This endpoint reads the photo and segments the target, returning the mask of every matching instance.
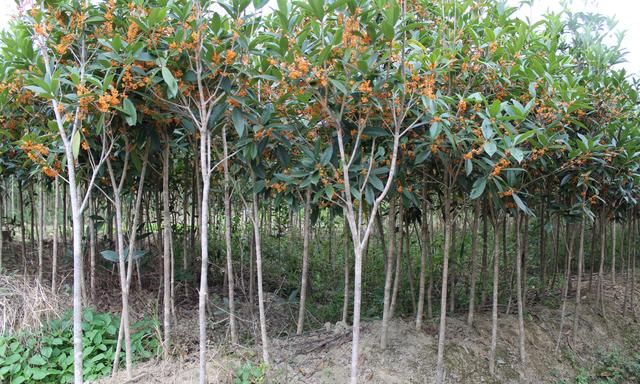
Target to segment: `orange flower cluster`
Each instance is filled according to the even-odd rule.
[[[276,192],[281,193],[287,190],[286,184],[282,183],[275,183],[271,185],[271,188],[275,190]]]
[[[289,78],[293,80],[301,79],[306,76],[309,72],[311,68],[309,61],[305,58],[301,56],[296,56],[293,63],[287,66],[283,62],[282,66],[286,66],[289,73]]]
[[[361,98],[361,102],[366,103],[368,102],[369,98],[369,97],[373,91],[370,80],[366,80],[360,84],[358,88],[359,92],[361,92],[362,96]]]
[[[234,51],[230,49],[226,51],[225,58],[225,64],[228,65],[232,65],[234,62],[237,55],[238,54]]]
[[[51,178],[55,178],[58,174],[58,172],[54,169],[51,168],[47,166],[43,166],[42,170],[45,175]]]
[[[109,93],[106,92],[100,96],[97,102],[97,107],[100,112],[105,113],[109,112],[110,107],[116,106],[121,102],[119,92],[115,88],[111,88]]]
[[[510,189],[503,192],[498,193],[499,196],[503,198],[505,197],[509,197],[513,195],[513,189]]]
[[[435,87],[435,75],[433,74],[426,75],[421,77],[417,74],[413,74],[411,80],[407,85],[408,92],[412,93],[416,93],[420,95],[425,96],[432,100],[436,100]]]
[[[480,148],[473,149],[466,153],[463,157],[464,160],[470,160],[472,159],[474,155],[479,155],[482,151],[482,147],[478,147]]]
[[[67,50],[71,44],[75,36],[75,35],[71,34],[67,34],[62,37],[59,44],[58,43],[55,47],[56,52],[60,55],[64,54]]]
[[[546,151],[545,149],[534,149],[532,152],[531,156],[531,160],[534,161],[535,161],[540,157],[544,156],[544,155]]]
[[[502,171],[502,170],[508,166],[509,166],[510,162],[505,158],[502,159],[498,161],[498,162],[493,169],[492,173],[491,174],[492,177],[498,176]]]
[[[138,34],[139,30],[139,26],[136,22],[130,21],[130,23],[127,32],[127,36],[125,40],[125,41],[129,43],[133,42],[136,38]]]
[[[457,114],[462,117],[465,113],[467,109],[467,104],[465,100],[461,98],[458,104],[458,110]]]

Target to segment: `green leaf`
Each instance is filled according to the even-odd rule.
[[[476,199],[480,197],[483,193],[486,187],[487,180],[486,176],[478,179],[474,182],[470,196],[471,199]]]
[[[465,162],[465,172],[467,176],[471,174],[473,170],[473,164],[471,160],[470,159],[466,159]]]
[[[123,101],[123,109],[126,115],[125,119],[128,125],[130,126],[134,126],[137,122],[137,114],[136,109],[133,103],[129,98],[125,98]]]
[[[329,80],[334,86],[339,91],[345,95],[349,95],[347,94],[349,93],[345,85],[341,82],[335,79],[331,79],[331,77]]]
[[[511,154],[518,163],[520,163],[523,161],[524,157],[524,153],[521,149],[517,148],[512,148],[510,151]]]
[[[237,108],[235,108],[232,112],[232,119],[234,127],[239,137],[243,136],[245,130],[246,124],[244,117],[241,110]]]
[[[324,1],[322,0],[309,0],[309,4],[314,14],[318,19],[318,20],[322,20],[324,16]]]
[[[516,193],[513,193],[512,196],[514,201],[520,210],[521,210],[526,213],[529,213],[530,211],[526,204],[524,203]]]
[[[370,174],[369,177],[369,183],[375,188],[380,191],[383,191],[384,189],[384,185],[382,181],[375,175],[374,174]]]
[[[80,132],[78,129],[73,136],[72,139],[72,150],[73,158],[77,160],[79,154],[81,139]]]
[[[44,365],[46,364],[46,360],[40,354],[36,354],[29,359],[29,364],[34,365]]]
[[[323,167],[324,166],[328,165],[330,161],[333,154],[333,146],[329,145],[323,152],[321,155],[320,159],[320,163]]]
[[[494,141],[489,141],[484,144],[484,150],[491,158],[493,155],[497,151],[497,147]]]
[[[176,96],[178,91],[178,84],[176,80],[169,69],[168,68],[163,66],[161,70],[162,75],[163,79],[167,85],[168,87],[168,96],[170,99]]]

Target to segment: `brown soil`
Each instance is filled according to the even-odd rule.
[[[463,312],[447,319],[446,383],[556,383],[565,380],[572,382],[581,367],[589,369],[597,362],[598,353],[616,350],[626,354],[640,353],[640,325],[628,311],[626,319],[622,317],[623,285],[614,286],[607,281],[606,320],[588,297],[582,307],[576,345],[570,343],[574,314],[573,297],[569,301],[560,351],[555,352],[560,314],[560,310],[539,304],[528,309],[526,320],[527,348],[528,362],[520,364],[517,343],[517,318],[513,313],[505,316],[503,308],[500,313],[496,376],[491,376],[488,371],[488,356],[491,328],[490,313],[478,313],[474,327],[467,327]],[[389,328],[389,348],[383,351],[379,347],[380,321],[364,323],[361,334],[360,383],[432,383],[434,378],[437,342],[437,320],[427,321],[422,330],[416,330],[413,321],[406,319],[395,319]],[[351,350],[350,329],[342,323],[330,324],[302,336],[276,337],[278,322],[272,320],[269,327],[275,331],[271,341],[272,363],[264,383],[348,383]],[[123,373],[99,382],[105,384],[126,383],[197,383],[198,376],[196,315],[192,312],[193,317],[180,322],[177,344],[182,346],[174,360],[167,362],[147,362],[136,367],[133,380],[127,381]],[[232,383],[235,370],[248,361],[258,366],[260,353],[259,347],[230,347],[225,341],[223,324],[213,326],[212,346],[209,351],[208,374],[210,383]],[[289,321],[285,303],[271,303],[271,314],[279,313],[282,321]],[[245,316],[245,331],[249,331],[251,320],[246,304],[240,312]]]

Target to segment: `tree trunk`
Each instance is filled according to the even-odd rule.
[[[171,307],[170,309],[171,293],[170,281],[171,277],[171,228],[170,207],[169,184],[170,150],[170,138],[169,134],[165,132],[163,136],[165,140],[162,157],[162,190],[163,212],[163,306],[163,326],[164,334],[163,342],[164,360],[168,359],[171,345]]]
[[[576,283],[576,295],[575,310],[573,326],[573,333],[572,335],[574,345],[577,340],[577,334],[580,314],[581,296],[581,291],[583,270],[584,252],[584,245],[585,221],[584,213],[581,218],[580,231],[579,245],[578,258],[578,271]]]
[[[344,293],[342,317],[342,320],[345,325],[347,324],[348,313],[349,295],[349,252],[349,241],[348,226],[346,222],[344,224],[344,254],[343,258],[344,268]]]
[[[481,214],[481,200],[476,200],[474,207],[474,214],[472,226],[472,232],[470,264],[471,275],[470,278],[470,285],[469,302],[467,322],[468,326],[472,326],[474,317],[476,296],[475,287],[476,289],[477,271],[476,265],[477,244],[478,236],[479,218]]]
[[[390,202],[388,221],[389,242],[386,257],[385,279],[383,309],[383,314],[380,345],[383,350],[387,347],[387,333],[390,317],[391,292],[394,264],[396,237],[395,233],[396,221],[397,197],[393,196]]]
[[[299,310],[296,335],[301,335],[303,330],[304,322],[305,309],[308,273],[309,265],[309,247],[311,228],[311,222],[310,218],[311,210],[311,202],[312,192],[311,187],[307,187],[305,198],[304,214],[303,233],[303,249],[302,272],[300,290],[300,297]]]
[[[55,294],[57,290],[57,275],[58,253],[58,247],[59,227],[58,222],[59,212],[59,202],[60,198],[59,187],[59,182],[57,176],[54,180],[54,200],[53,223],[53,233],[52,256],[52,269],[51,286],[51,290],[52,294]]]
[[[493,283],[492,306],[492,332],[489,359],[489,370],[491,375],[495,374],[495,366],[497,341],[498,321],[498,299],[499,277],[500,268],[499,264],[500,252],[499,239],[497,235],[499,230],[499,219],[495,217],[496,213],[492,213],[492,217],[494,232],[494,244],[493,267]],[[503,230],[506,226],[506,217],[503,224]]]
[[[487,203],[485,200],[484,206],[484,210],[482,236],[483,239],[481,275],[480,274],[481,285],[480,287],[481,291],[481,295],[480,302],[481,306],[486,305],[487,295],[486,286],[488,267],[488,231],[487,208]]]
[[[210,184],[210,149],[211,134],[205,125],[199,128],[200,136],[200,169],[202,181],[200,212],[200,240],[201,262],[199,296],[199,364],[199,380],[200,384],[207,384],[206,362],[207,344],[207,330],[206,307],[208,299],[208,283],[207,276],[209,260],[208,241],[209,228],[208,216]]]
[[[612,259],[611,270],[612,282],[615,286],[616,282],[616,230],[617,224],[616,226],[615,218],[612,222]]]
[[[522,285],[522,263],[523,249],[521,227],[521,220],[518,209],[516,208],[515,220],[516,226],[516,289],[518,312],[519,345],[520,357],[522,364],[526,363],[525,341],[526,343],[523,310],[524,312]]]
[[[42,178],[40,181],[40,192],[38,198],[39,203],[38,222],[38,228],[39,226],[38,235],[38,283],[42,284],[43,268],[43,245],[44,231],[45,209],[45,194],[44,181]]]
[[[562,338],[564,324],[565,318],[568,294],[570,286],[571,268],[571,263],[573,252],[574,241],[575,235],[575,231],[571,231],[569,223],[567,221],[566,228],[567,234],[565,238],[565,249],[567,253],[566,261],[565,266],[565,277],[563,286],[561,315],[560,319],[559,332],[557,340],[555,349],[556,353],[558,352],[560,343]]]
[[[254,189],[252,194],[253,200],[252,207],[254,230],[255,245],[256,267],[259,311],[261,336],[262,346],[263,362],[268,365],[270,361],[269,354],[268,340],[266,326],[266,318],[264,304],[262,269],[261,235],[260,233],[259,206],[258,196]],[[255,183],[255,176],[252,174],[254,183]]]
[[[226,133],[226,126],[223,126],[222,136],[223,142],[223,153],[224,159],[223,163],[224,177],[224,207],[225,219],[224,217],[225,232],[224,230],[227,270],[227,281],[229,309],[229,325],[232,343],[237,344],[239,340],[236,323],[235,304],[235,285],[233,269],[232,246],[232,222],[231,199],[231,178],[229,169],[228,152],[228,147]]]
[[[443,262],[442,279],[441,294],[440,317],[437,358],[436,373],[436,384],[442,384],[444,381],[445,374],[444,361],[445,335],[446,333],[446,315],[448,279],[448,271],[451,242],[451,236],[453,220],[451,209],[451,192],[448,185],[443,196],[444,241],[443,248]]]
[[[606,314],[604,308],[603,292],[604,264],[606,252],[606,212],[604,208],[601,208],[600,223],[599,230],[600,228],[600,260],[598,274],[598,280],[596,300],[596,304],[600,304],[602,316],[606,318]]]
[[[545,221],[546,209],[544,198],[540,205],[540,217],[539,240],[540,269],[540,277],[541,287],[544,288],[545,286],[547,274],[547,268],[546,245],[546,240]]]
[[[27,274],[27,267],[26,244],[26,233],[25,229],[24,208],[24,193],[23,189],[22,182],[18,182],[19,195],[20,213],[20,219],[21,241],[21,250],[23,266],[23,274],[26,278]]]
[[[416,318],[416,329],[420,330],[422,326],[424,307],[425,291],[427,260],[429,250],[428,237],[428,225],[426,191],[423,193],[422,212],[422,222],[420,235],[421,249],[420,271],[418,300]]]
[[[399,216],[398,219],[397,227],[400,232],[398,250],[396,251],[395,274],[392,293],[391,298],[391,302],[389,312],[389,319],[392,319],[395,313],[396,306],[398,293],[400,285],[401,273],[401,260],[404,250],[404,243],[405,237],[409,234],[404,232],[404,209],[402,201],[402,197],[400,197],[398,203]]]
[[[95,302],[96,298],[95,276],[96,258],[96,234],[95,223],[93,217],[95,214],[95,210],[91,193],[89,193],[88,205],[89,211],[89,220],[88,224],[89,232],[89,240],[90,262],[90,294],[92,302]],[[57,199],[56,201],[56,208],[57,206]]]

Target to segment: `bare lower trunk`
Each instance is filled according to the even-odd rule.
[[[89,194],[88,206],[89,210],[89,221],[88,225],[89,231],[89,240],[90,262],[90,293],[91,299],[94,303],[96,299],[95,277],[96,257],[96,234],[95,223],[93,217],[95,214],[94,206],[91,194]],[[57,200],[56,203],[57,206]]]
[[[59,205],[60,196],[59,195],[59,184],[57,176],[54,181],[54,200],[53,223],[53,234],[52,257],[52,263],[51,292],[55,293],[57,289],[57,275],[58,253],[58,241],[59,233],[58,229]]]
[[[476,200],[474,207],[474,215],[472,227],[472,232],[470,264],[471,277],[470,278],[469,304],[467,322],[468,326],[472,326],[474,317],[476,296],[475,287],[476,289],[477,272],[476,263],[477,245],[478,235],[479,219],[481,212],[481,200]]]
[[[419,288],[417,309],[416,318],[416,329],[420,330],[422,326],[424,308],[425,290],[426,281],[425,276],[426,276],[427,260],[429,250],[428,237],[428,224],[426,196],[423,196],[422,211],[422,222],[420,235],[421,247],[420,273],[419,282]]]
[[[170,139],[169,134],[165,133],[164,141],[165,140],[162,157],[162,190],[163,212],[163,329],[164,333],[163,344],[164,358],[168,360],[171,343],[171,315],[170,300],[171,289],[170,285],[171,273],[170,267],[171,249],[171,227],[169,187],[169,172],[170,150]]]
[[[38,282],[42,284],[43,268],[43,246],[44,228],[45,208],[44,203],[45,195],[44,180],[40,180],[40,192],[38,198],[39,203],[38,222],[38,261]]]
[[[402,198],[400,198],[398,207],[399,211],[399,222],[397,226],[400,232],[399,243],[398,249],[396,253],[395,274],[392,293],[391,298],[391,302],[389,312],[389,319],[393,318],[397,302],[397,298],[400,285],[401,273],[401,260],[404,250],[404,241],[406,236],[408,236],[408,232],[404,231],[404,210],[402,202]]]
[[[574,345],[577,339],[577,334],[580,314],[581,296],[581,291],[583,270],[584,250],[584,244],[585,222],[584,214],[581,219],[580,230],[579,246],[578,257],[578,272],[576,282],[576,294],[575,311],[573,325],[573,332],[572,334]]]
[[[309,186],[306,191],[304,211],[303,236],[303,260],[300,290],[300,301],[296,335],[301,335],[303,330],[306,298],[308,272],[309,266],[309,247],[311,228],[310,212],[311,210],[311,200],[312,192]]]
[[[500,253],[499,240],[497,235],[499,228],[499,219],[493,217],[494,237],[493,273],[493,283],[492,306],[492,330],[491,343],[489,357],[489,370],[492,375],[495,374],[495,361],[497,342],[498,320],[498,299],[499,277],[499,259]],[[503,225],[506,226],[506,218]]]
[[[566,311],[568,293],[570,284],[571,268],[571,263],[573,251],[575,232],[570,230],[568,222],[566,226],[567,235],[565,238],[565,247],[567,255],[565,266],[565,277],[563,286],[562,299],[562,304],[560,321],[559,332],[555,348],[556,352],[559,350],[559,346],[562,338]]]
[[[256,267],[259,311],[263,361],[265,365],[270,363],[267,331],[266,326],[266,318],[264,304],[262,269],[262,263],[261,240],[259,214],[258,205],[259,207],[258,196],[254,190],[252,207],[256,258]]]
[[[224,230],[227,271],[227,281],[229,309],[229,324],[231,339],[231,343],[237,344],[239,341],[236,322],[235,305],[235,285],[233,268],[232,247],[232,225],[231,221],[232,217],[231,206],[231,178],[229,170],[228,151],[228,147],[226,133],[226,126],[224,126],[222,134],[223,144],[223,153],[224,159],[223,163],[224,177],[224,204],[225,218],[224,217],[225,232]]]
[[[349,240],[348,227],[345,221],[344,228],[344,265],[344,293],[342,317],[343,324],[347,324],[348,313],[349,297],[349,252]]]
[[[391,292],[394,263],[394,259],[396,239],[395,231],[396,221],[397,197],[391,199],[388,218],[388,223],[389,241],[386,255],[385,282],[384,289],[383,314],[380,345],[383,350],[387,347],[387,334],[390,317]]]
[[[443,197],[444,203],[443,211],[444,223],[444,234],[443,257],[442,283],[441,294],[440,317],[436,371],[436,384],[442,384],[444,381],[445,374],[444,361],[445,335],[446,331],[446,313],[447,299],[448,277],[449,256],[450,256],[452,225],[453,221],[451,217],[451,192],[446,190]]]
[[[519,212],[516,208],[516,217],[515,215],[516,228],[516,289],[518,312],[519,345],[520,359],[522,363],[526,363],[526,357],[525,344],[526,340],[525,335],[525,330],[523,312],[523,308],[522,269],[522,258],[523,254],[522,250],[523,248],[521,228],[521,219],[519,215]]]
[[[200,129],[200,167],[202,182],[200,212],[200,241],[201,259],[199,297],[199,359],[199,380],[200,384],[207,384],[206,362],[207,346],[207,331],[206,306],[208,298],[208,282],[207,278],[209,253],[208,250],[208,235],[209,231],[208,224],[209,195],[210,185],[210,133],[206,127]]]
[[[603,295],[603,288],[604,268],[604,264],[606,252],[606,213],[603,207],[600,218],[600,258],[598,274],[598,282],[597,287],[596,304],[601,304],[601,312],[603,316],[607,316],[604,310]]]
[[[612,282],[615,286],[616,282],[616,226],[616,222],[612,220],[612,257],[611,272]]]

